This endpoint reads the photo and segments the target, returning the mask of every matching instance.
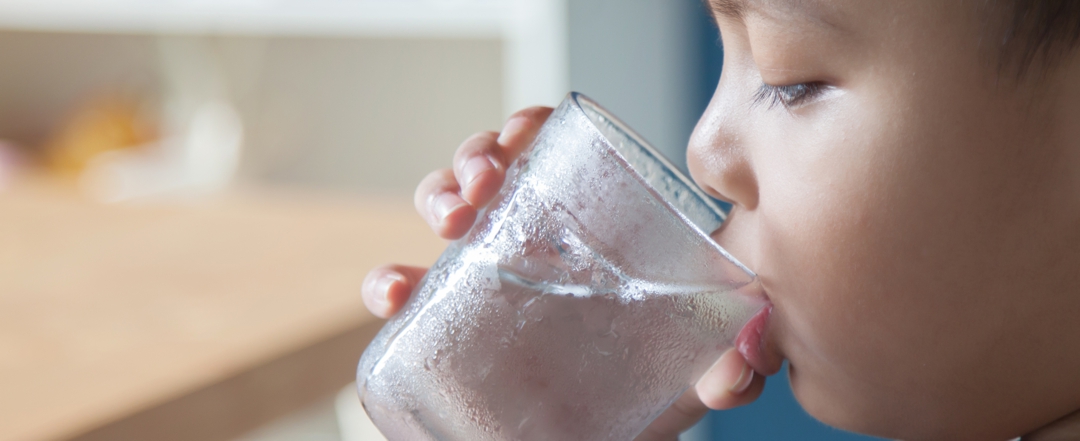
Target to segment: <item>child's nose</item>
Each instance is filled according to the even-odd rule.
[[[731,112],[731,106],[725,104],[717,93],[696,126],[688,147],[687,158],[689,171],[697,183],[712,196],[726,201],[742,209],[752,210],[758,205],[758,188],[755,174],[747,146],[742,142],[740,118]]]

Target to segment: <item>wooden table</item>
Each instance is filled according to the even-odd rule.
[[[21,182],[0,192],[0,441],[98,440],[226,440],[338,390],[353,379],[357,357],[382,324],[365,311],[359,294],[363,277],[370,268],[385,261],[429,265],[444,247],[406,203],[370,198],[347,199],[267,192],[237,192],[197,204],[103,205],[87,201],[70,187],[38,179]]]

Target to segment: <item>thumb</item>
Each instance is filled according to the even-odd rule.
[[[702,403],[694,389],[689,389],[671,406],[658,416],[634,441],[676,441],[680,433],[684,432],[697,423],[706,414],[709,409]]]

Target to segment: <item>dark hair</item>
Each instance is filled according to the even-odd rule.
[[[1003,71],[1011,70],[1019,77],[1025,76],[1029,71],[1049,68],[1058,63],[1080,45],[1080,0],[999,0],[1000,4],[998,10],[1004,13],[1003,25],[1000,42],[999,68]]]

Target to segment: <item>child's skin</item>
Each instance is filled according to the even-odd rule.
[[[724,44],[724,68],[720,84],[690,143],[687,160],[694,179],[712,194],[735,204],[731,219],[712,237],[759,275],[773,306],[762,343],[727,352],[696,386],[639,438],[645,440],[670,439],[700,418],[706,407],[722,410],[752,402],[784,358],[790,361],[792,389],[811,415],[833,426],[874,435],[911,440],[1004,440],[1030,433],[1026,439],[1080,439],[1080,408],[1080,58],[1074,50],[1049,69],[1037,67],[1020,79],[999,69],[991,16],[974,1],[883,1],[734,0],[712,2]],[[507,164],[527,145],[551,109],[533,108],[515,114],[500,133],[480,133],[461,144],[451,169],[434,172],[417,189],[416,208],[442,238],[460,238],[502,182]],[[390,265],[373,270],[364,285],[364,301],[375,314],[386,317],[399,310],[424,269]],[[1054,433],[1073,433],[1073,437],[1053,438]],[[762,90],[762,84],[791,87]]]

